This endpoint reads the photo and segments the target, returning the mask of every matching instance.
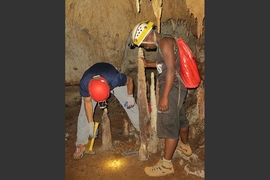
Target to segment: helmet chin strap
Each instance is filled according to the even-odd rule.
[[[153,31],[154,33],[154,42],[153,42],[157,47],[158,49],[158,44],[156,40],[156,35],[155,31]]]
[[[157,49],[158,48],[158,44],[156,40],[156,35],[155,31],[153,31],[154,35],[154,41],[152,42],[143,42],[143,44],[152,44],[156,45]]]

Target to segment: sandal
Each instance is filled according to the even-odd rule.
[[[73,155],[74,159],[81,159],[83,156],[83,154],[85,150],[86,149],[84,145],[79,144],[78,146],[77,144],[76,150]]]

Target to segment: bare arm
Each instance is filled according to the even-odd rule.
[[[174,39],[168,38],[163,38],[160,42],[160,48],[162,52],[164,59],[165,65],[167,69],[166,74],[164,89],[163,93],[160,98],[159,105],[159,109],[162,111],[164,111],[168,110],[168,98],[169,92],[170,92],[174,82],[176,68],[175,67],[175,58],[174,51],[175,43]]]
[[[93,122],[93,114],[92,101],[91,97],[83,97],[84,103],[85,112],[88,120],[88,122]]]
[[[143,57],[139,57],[143,60],[144,66],[146,68],[156,68],[156,62],[147,62]]]
[[[126,81],[127,89],[127,94],[129,95],[133,94],[133,79],[131,77],[127,76],[127,83]]]

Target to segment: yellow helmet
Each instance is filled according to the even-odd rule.
[[[133,28],[131,37],[132,39],[133,44],[138,45],[136,46],[140,46],[143,41],[145,38],[147,36],[154,26],[154,23],[150,21],[142,21],[142,22],[138,24]]]

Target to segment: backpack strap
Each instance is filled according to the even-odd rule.
[[[168,37],[172,38],[173,36],[165,33],[161,33],[161,37],[163,38],[164,37]],[[176,42],[176,48],[175,46],[174,54],[176,55],[178,51],[177,44]],[[163,58],[163,55],[161,51],[159,45],[158,47],[158,51],[161,55]],[[177,38],[175,37],[174,37],[175,39]]]
[[[178,99],[177,107],[181,106],[180,105],[180,99],[181,89],[181,85],[180,81],[182,81],[183,85],[184,83],[179,73],[176,71],[175,74],[178,80],[179,86]]]

